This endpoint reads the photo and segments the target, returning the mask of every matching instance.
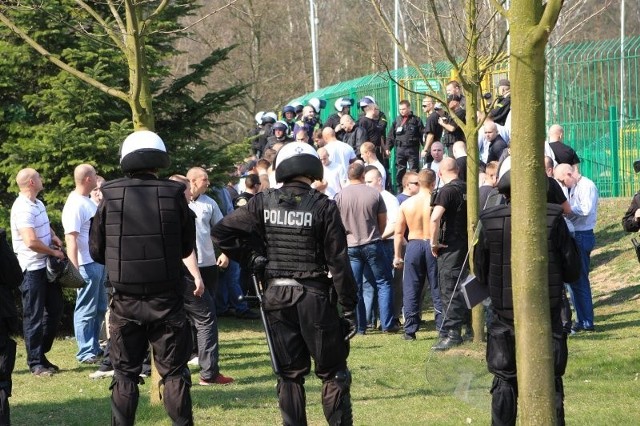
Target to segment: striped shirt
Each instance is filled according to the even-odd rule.
[[[44,204],[38,199],[32,202],[29,198],[22,194],[19,194],[11,209],[11,229],[13,249],[16,254],[23,271],[27,270],[29,271],[38,270],[46,267],[47,254],[38,253],[28,248],[25,244],[19,232],[19,229],[30,228],[34,230],[36,236],[41,242],[47,246],[51,245],[51,232],[49,219]]]

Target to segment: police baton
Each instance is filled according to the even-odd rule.
[[[263,305],[263,292],[262,285],[256,274],[252,273],[251,275],[254,286],[256,296],[240,295],[238,298],[239,301],[258,301],[259,305],[261,318],[265,332],[265,334],[269,352],[272,369],[275,375],[280,375],[280,369],[275,354],[273,341],[270,328],[266,316]]]

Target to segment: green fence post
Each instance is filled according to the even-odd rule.
[[[392,124],[396,117],[398,106],[398,85],[390,78],[388,82],[389,110],[387,131],[391,128]],[[391,187],[394,192],[397,187],[396,178],[396,165],[395,160],[396,148],[394,147],[391,151],[389,161],[389,171],[387,179],[391,181]],[[386,135],[384,135],[385,139]]]
[[[619,152],[619,136],[620,132],[619,125],[619,118],[616,105],[609,106],[609,118],[610,150],[612,162],[611,166],[612,188],[612,197],[618,197],[620,193],[620,185]]]

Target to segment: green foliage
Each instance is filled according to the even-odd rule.
[[[45,190],[42,195],[53,223],[57,224],[62,206],[73,185],[72,176],[74,167],[82,163],[92,163],[101,175],[108,179],[120,177],[118,147],[132,128],[129,105],[86,84],[51,64],[5,27],[0,25],[0,117],[0,226],[8,226],[9,211],[17,191],[14,181],[17,171],[25,167],[32,167],[39,171],[44,180]],[[179,19],[192,13],[197,6],[194,0],[179,0],[171,3],[160,17],[149,28],[145,51],[154,97],[154,111],[158,119],[156,129],[165,141],[172,160],[172,167],[162,174],[185,173],[190,166],[203,165],[212,171],[212,179],[226,180],[225,175],[240,157],[235,151],[208,139],[209,132],[216,124],[214,115],[230,109],[245,86],[235,86],[217,91],[211,91],[199,99],[193,95],[197,86],[204,86],[207,75],[222,61],[226,60],[232,47],[215,50],[200,63],[192,65],[190,74],[173,79],[166,60],[177,53],[174,43],[176,39],[185,35],[180,29]],[[36,2],[34,7],[25,6],[2,10],[31,36],[70,65],[106,84],[119,90],[128,91],[128,67],[124,57],[107,36],[105,31],[71,1],[57,2]],[[94,2],[97,11],[108,12],[107,6]],[[146,7],[155,7],[151,1]]]

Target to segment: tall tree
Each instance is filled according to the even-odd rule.
[[[488,73],[502,55],[506,40],[506,32],[499,33],[499,40],[495,42],[496,34],[490,30],[497,17],[495,12],[490,10],[479,0],[465,0],[463,4],[430,0],[416,1],[410,0],[414,15],[412,31],[420,35],[418,39],[424,49],[431,50],[432,54],[429,58],[432,63],[441,58],[446,59],[451,65],[458,81],[463,88],[466,98],[466,123],[457,122],[464,130],[468,152],[467,161],[467,217],[469,241],[473,241],[478,220],[478,177],[479,163],[478,132],[483,123],[478,121],[476,111],[480,110],[479,95],[483,81]],[[430,77],[425,73],[422,65],[403,43],[393,35],[390,20],[383,11],[381,0],[370,0],[374,7],[385,30],[398,46],[403,56],[418,72],[424,82],[429,86]],[[477,306],[473,312],[474,339],[478,342],[483,340],[484,334],[483,306]],[[440,100],[446,106],[445,94],[437,88],[430,87],[426,94]],[[458,37],[454,36],[449,29],[453,26],[459,29]],[[433,22],[434,29],[418,23],[427,21]],[[457,116],[451,112],[451,118],[458,121]],[[423,19],[415,18],[422,13]],[[479,57],[482,46],[483,58]]]
[[[555,424],[554,388],[554,364],[550,322],[546,221],[546,180],[543,163],[545,132],[545,103],[544,90],[545,68],[545,48],[561,11],[563,0],[532,1],[528,0],[512,0],[508,10],[494,0],[494,6],[509,20],[511,37],[510,76],[512,84],[512,140],[511,145],[512,159],[512,216],[519,219],[512,222],[512,247],[519,247],[513,252],[511,262],[517,359],[520,417],[522,425]]]

